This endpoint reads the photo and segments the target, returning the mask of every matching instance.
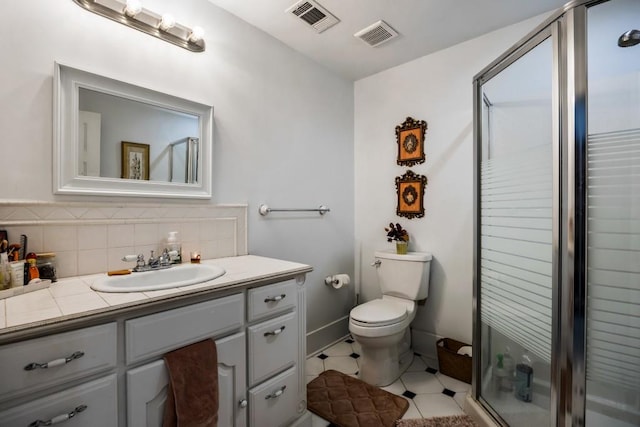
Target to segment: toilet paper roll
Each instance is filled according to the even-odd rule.
[[[347,274],[338,274],[333,276],[332,275],[332,280],[331,284],[335,289],[339,289],[350,284],[350,276]]]

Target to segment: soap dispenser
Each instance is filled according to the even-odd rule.
[[[182,251],[181,244],[179,240],[177,231],[170,231],[166,240],[166,247],[169,253],[171,262],[173,264],[180,264],[182,261],[182,257],[181,255]]]

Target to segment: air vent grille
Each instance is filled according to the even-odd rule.
[[[337,23],[341,21],[325,9],[316,2],[312,1],[301,1],[288,8],[285,12],[293,15],[302,20],[309,25],[315,30],[320,33],[337,24]]]
[[[372,47],[378,46],[398,36],[398,33],[385,22],[381,20],[373,24],[354,34],[354,36],[360,39]]]

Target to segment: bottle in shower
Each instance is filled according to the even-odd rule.
[[[532,402],[532,386],[533,370],[531,360],[526,351],[526,349],[522,356],[520,363],[517,364],[515,370],[515,397],[520,400],[526,402]]]
[[[514,374],[514,370],[515,366],[513,358],[510,353],[510,347],[506,345],[503,355],[503,368],[505,373],[502,379],[501,387],[501,391],[512,392],[513,390]]]

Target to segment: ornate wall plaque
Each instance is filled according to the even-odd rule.
[[[395,178],[395,182],[397,194],[397,207],[396,214],[402,217],[406,217],[410,219],[423,217],[425,212],[424,207],[424,193],[427,182],[426,176],[415,174],[410,170],[403,175]]]
[[[411,166],[425,162],[424,142],[427,124],[424,120],[417,121],[411,117],[407,117],[403,123],[395,128],[397,140],[398,148],[397,165]]]

